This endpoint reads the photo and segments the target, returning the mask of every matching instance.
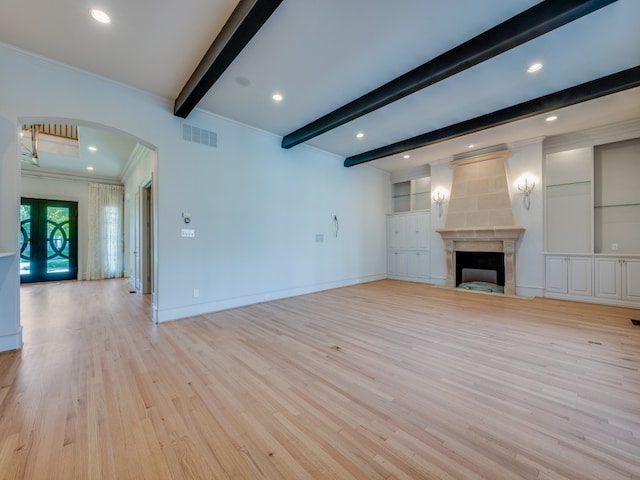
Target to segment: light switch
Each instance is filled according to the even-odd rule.
[[[195,229],[181,229],[181,236],[183,237],[187,237],[192,238],[190,237],[195,237]]]

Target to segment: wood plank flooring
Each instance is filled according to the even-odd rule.
[[[256,305],[159,325],[150,323],[148,301],[139,294],[130,294],[126,280],[30,285],[21,290],[25,346],[22,351],[0,354],[0,479],[554,479],[607,480],[640,479],[640,329],[629,321],[640,316],[640,310],[543,299],[523,299],[455,291],[426,285],[387,280]]]

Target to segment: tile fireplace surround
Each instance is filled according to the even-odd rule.
[[[505,275],[504,294],[515,295],[516,285],[515,279],[516,271],[515,250],[516,242],[526,228],[515,224],[509,192],[505,165],[508,149],[492,152],[456,160],[452,162],[454,168],[451,194],[445,227],[435,229],[444,239],[447,268],[447,277],[446,286],[454,288],[456,280],[455,252],[460,251],[483,252],[504,252],[504,267]]]

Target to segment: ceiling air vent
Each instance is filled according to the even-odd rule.
[[[212,147],[217,148],[217,133],[207,130],[185,123],[182,123],[182,140],[192,142]]]

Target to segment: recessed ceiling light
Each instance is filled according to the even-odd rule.
[[[104,24],[108,24],[112,22],[108,14],[101,10],[97,9],[92,9],[91,12],[91,16],[97,21]]]
[[[88,147],[88,151],[89,150],[93,152],[96,152],[97,150],[98,149],[94,146],[92,145]]]
[[[93,171],[94,169],[94,167],[92,166],[88,166],[85,168],[89,171]]]
[[[364,133],[363,132],[359,132],[356,134],[356,138],[360,139],[364,137]]]
[[[283,96],[281,94],[277,93],[273,95],[272,94],[272,99],[277,102],[279,102],[283,100]]]
[[[409,159],[411,156],[408,154],[406,154],[402,157],[405,159]]]
[[[475,144],[470,144],[469,143],[468,148],[474,148],[475,146]]]
[[[528,73],[533,73],[539,71],[543,66],[543,64],[538,62],[537,62],[530,65],[527,70]]]
[[[544,120],[547,122],[551,122],[557,120],[558,117],[554,115],[548,117]]]

